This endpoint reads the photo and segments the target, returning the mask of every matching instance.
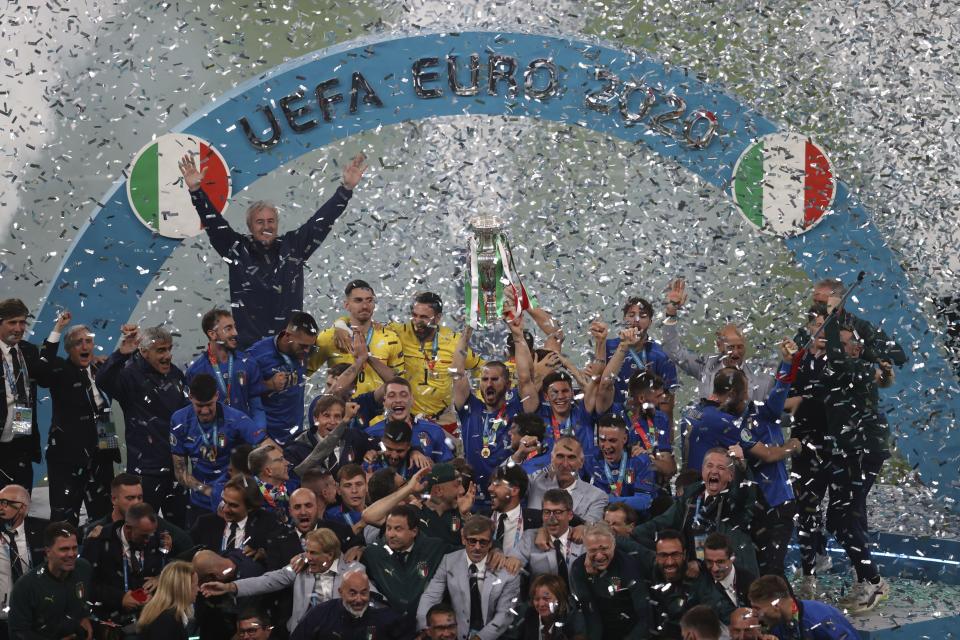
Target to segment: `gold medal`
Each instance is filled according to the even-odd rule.
[[[491,454],[491,450],[488,446],[484,446],[486,447],[483,447],[480,453],[483,458],[489,458]]]

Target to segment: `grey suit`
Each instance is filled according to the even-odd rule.
[[[672,362],[690,376],[698,380],[697,398],[706,398],[711,395],[713,387],[713,379],[716,373],[724,367],[720,354],[696,354],[685,348],[681,343],[678,328],[676,322],[663,322],[661,334],[663,349]],[[773,386],[774,378],[770,371],[757,371],[745,362],[741,368],[747,378],[751,401],[765,402]]]
[[[449,593],[451,602],[456,614],[459,638],[466,638],[469,631],[470,613],[470,582],[469,565],[465,549],[445,555],[433,577],[421,596],[417,610],[418,629],[426,629],[426,615],[429,609],[442,600],[445,591]],[[495,640],[507,631],[514,618],[511,609],[515,604],[520,592],[520,579],[503,569],[493,572],[487,569],[485,578],[480,585],[481,602],[485,625],[477,634],[481,640]]]
[[[286,625],[291,634],[311,606],[310,600],[315,588],[315,576],[306,567],[299,573],[295,573],[289,565],[280,569],[268,572],[261,576],[241,579],[235,581],[238,597],[244,597],[279,591],[292,585],[293,589],[293,600],[292,613]],[[363,566],[357,563],[344,563],[341,557],[338,564],[331,594],[331,599],[337,598],[342,576],[350,569],[357,569],[364,571]]]
[[[555,550],[552,548],[547,551],[540,550],[534,543],[538,530],[529,530],[524,532],[519,543],[515,545],[508,555],[522,560],[528,568],[531,579],[543,574],[558,574],[558,569]],[[565,550],[566,563],[569,570],[575,560],[585,553],[585,549],[582,544],[573,542],[568,539],[568,544]]]
[[[596,522],[602,520],[604,509],[610,500],[608,494],[601,489],[578,478],[569,490],[573,500],[573,513],[588,523]],[[537,472],[531,477],[527,494],[527,507],[533,509],[542,510],[543,495],[547,490],[559,488],[556,479],[547,476],[547,468]]]

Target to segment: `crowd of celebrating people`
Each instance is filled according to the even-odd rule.
[[[280,236],[277,208],[258,201],[246,213],[250,235],[237,234],[211,204],[194,158],[184,156],[179,165],[211,245],[230,265],[230,303],[202,315],[207,347],[183,371],[172,363],[174,337],[167,328],[124,325],[118,347],[106,359],[97,357],[94,332],[64,311],[40,348],[26,341],[29,308],[17,298],[0,301],[0,342],[6,398],[0,447],[0,600],[0,638],[322,639],[329,638],[538,639],[653,638],[690,640],[859,637],[847,617],[869,612],[890,595],[869,550],[866,497],[890,452],[890,432],[877,402],[907,356],[883,331],[844,309],[845,287],[837,280],[818,281],[796,335],[780,342],[775,367],[750,363],[745,333],[733,323],[717,328],[715,353],[698,353],[686,347],[681,322],[688,294],[682,278],[670,284],[659,310],[641,296],[625,300],[618,329],[595,319],[588,329],[595,351],[582,368],[563,353],[563,333],[545,309],[504,309],[509,336],[504,355],[473,352],[473,328],[455,331],[442,324],[443,302],[434,292],[416,293],[405,322],[377,322],[374,286],[360,279],[345,284],[344,316],[323,330],[303,307],[303,265],[328,234],[363,176],[363,156],[346,165],[338,191],[301,227]],[[46,448],[51,521],[29,517],[34,462],[42,460],[36,411],[38,386],[49,390],[52,415]],[[836,600],[818,579],[832,564],[825,545],[828,533],[843,547],[856,575],[853,586]],[[690,378],[699,401],[686,408],[674,406],[681,372]],[[786,554],[793,538],[800,544],[801,570],[788,582]]]

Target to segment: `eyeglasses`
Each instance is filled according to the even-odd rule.
[[[541,511],[543,517],[545,518],[560,517],[567,513],[568,509],[561,509],[551,510],[545,509]]]
[[[683,552],[670,552],[672,553],[656,552],[656,558],[664,559],[668,559],[679,558],[683,556]]]
[[[492,538],[477,538],[471,537],[466,539],[466,546],[475,546],[482,547],[489,546],[492,542]]]
[[[20,509],[26,503],[18,501],[6,499],[0,499],[0,508],[5,508],[3,507],[11,506],[17,509]]]
[[[238,629],[237,634],[239,636],[250,636],[255,635],[260,632],[262,628],[258,626],[253,627],[245,628]]]

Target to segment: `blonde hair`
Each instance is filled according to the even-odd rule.
[[[339,555],[341,544],[339,539],[333,531],[327,528],[322,528],[308,531],[305,536],[307,542],[312,542],[319,545],[321,552],[330,554]]]
[[[160,574],[155,592],[149,601],[144,607],[137,621],[137,630],[141,631],[155,621],[163,612],[173,609],[177,620],[182,620],[189,617],[193,606],[195,595],[192,590],[192,577],[194,573],[192,564],[181,561],[176,561],[167,565]]]

